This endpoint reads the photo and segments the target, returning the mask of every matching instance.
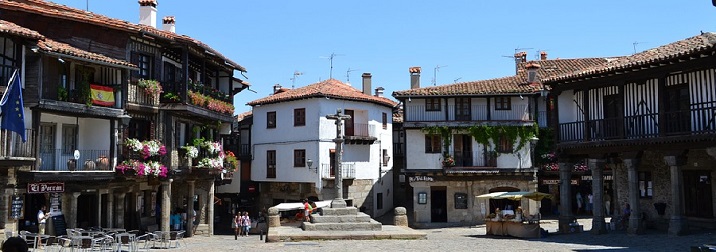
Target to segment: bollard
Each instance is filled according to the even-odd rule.
[[[264,233],[263,229],[260,229],[260,240],[263,240]]]

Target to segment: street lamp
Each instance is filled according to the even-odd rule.
[[[313,165],[313,160],[309,159],[307,159],[306,163],[309,170],[309,171],[311,170],[315,172],[317,175],[318,169],[318,167],[312,167]]]
[[[125,141],[124,136],[124,129],[128,128],[130,121],[132,117],[130,116],[125,112],[125,113],[119,116],[120,126],[118,137],[121,141],[122,142],[118,141],[117,143],[119,146],[119,150],[123,157],[124,156],[124,152],[123,154],[121,146],[124,142]]]
[[[536,160],[534,156],[535,154],[535,149],[536,145],[539,140],[540,139],[536,136],[533,136],[533,137],[529,139],[530,143],[531,159],[532,166],[534,169],[535,165],[535,160]]]

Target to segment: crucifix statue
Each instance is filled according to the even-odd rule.
[[[343,121],[351,118],[351,116],[341,114],[342,109],[338,108],[336,114],[331,115],[327,115],[326,118],[330,120],[336,120],[335,125],[336,123],[337,134],[336,138],[333,140],[336,144],[336,155],[334,168],[335,170],[335,189],[336,197],[331,203],[331,208],[346,208],[346,203],[343,198],[342,181],[342,147],[344,140],[344,136],[342,132],[343,125]]]

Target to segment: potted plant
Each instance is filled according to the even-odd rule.
[[[62,86],[58,86],[58,100],[63,101],[67,101],[68,97],[68,92],[66,88]]]
[[[442,161],[442,165],[445,167],[450,167],[455,166],[455,162],[454,158],[450,155],[449,154],[445,154]]]
[[[139,79],[137,86],[144,88],[146,94],[150,95],[152,97],[158,97],[163,91],[162,92],[162,87],[159,81],[155,80],[153,80]]]
[[[163,95],[163,97],[164,99],[172,102],[176,102],[180,101],[180,97],[176,94],[172,92],[168,92]]]

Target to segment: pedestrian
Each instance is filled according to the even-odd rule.
[[[577,192],[576,194],[576,198],[577,210],[576,214],[579,214],[581,212],[582,208],[583,201],[582,196],[580,192]]]
[[[304,221],[309,222],[310,222],[310,208],[311,208],[310,204],[309,204],[307,199],[305,199],[303,200],[304,210]]]
[[[627,229],[631,212],[630,205],[629,203],[626,203],[621,219],[621,228],[623,229]]]
[[[604,198],[605,212],[606,216],[610,216],[611,214],[611,206],[610,208],[611,197],[609,193],[605,191]]]
[[[589,215],[592,215],[593,203],[593,196],[591,192],[587,195],[588,202],[586,206],[586,210]]]
[[[232,228],[234,229],[235,233],[235,240],[237,240],[237,237],[241,235],[241,223],[240,225],[241,219],[241,213],[240,211],[236,211],[236,213],[233,218],[232,221]]]
[[[37,215],[38,223],[38,234],[40,234],[44,235],[45,234],[46,222],[47,219],[50,218],[50,214],[48,213],[46,213],[46,206],[42,205],[40,210],[39,210]]]
[[[181,215],[178,213],[179,209],[176,209],[170,217],[170,222],[174,230],[180,230],[181,219]]]
[[[250,230],[251,226],[251,220],[249,216],[248,212],[245,211],[243,214],[241,221],[243,231],[244,235],[248,237],[249,235]]]
[[[16,236],[14,237],[10,237],[5,240],[2,244],[1,248],[2,252],[27,252],[29,248],[25,240],[20,237]]]

